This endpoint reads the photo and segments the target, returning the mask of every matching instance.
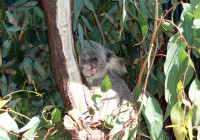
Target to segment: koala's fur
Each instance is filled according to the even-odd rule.
[[[103,105],[99,112],[100,112],[99,116],[101,120],[102,118],[103,120],[104,115],[111,115],[116,114],[122,106],[123,105],[127,103],[131,103],[129,105],[130,116],[127,116],[126,121],[131,118],[135,117],[136,111],[136,106],[135,106],[133,97],[129,89],[122,78],[119,77],[119,75],[125,73],[126,69],[122,59],[118,57],[111,51],[107,49],[106,49],[101,45],[100,44],[93,41],[90,41],[99,53],[102,56],[100,56],[96,53],[87,47],[84,47],[84,51],[80,51],[79,56],[79,64],[82,72],[86,80],[90,90],[91,96],[95,94],[101,94],[103,95],[102,102]],[[109,78],[112,85],[111,89],[104,93],[101,92],[101,82],[106,74]],[[86,46],[91,46],[89,42],[85,41]]]

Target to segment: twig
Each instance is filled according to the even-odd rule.
[[[155,37],[157,29],[159,28],[162,22],[163,21],[160,21],[158,25],[157,26],[158,12],[158,7],[157,3],[158,4],[157,0],[155,0],[155,10],[154,25],[154,30],[152,36],[151,41],[149,46],[148,55],[145,60],[143,64],[138,77],[137,84],[140,85],[141,83],[143,73],[149,58],[150,52],[152,45],[154,42]],[[181,3],[182,3],[182,1],[175,4],[175,5],[168,10],[167,11],[164,15],[161,20],[163,19],[165,18],[167,14],[171,11],[177,6]],[[156,28],[155,26],[156,23]]]
[[[95,19],[97,25],[100,32],[103,43],[103,47],[107,46],[106,45],[106,43],[104,35],[100,24],[97,16],[94,10],[93,12],[92,12]]]

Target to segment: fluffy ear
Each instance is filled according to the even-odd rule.
[[[108,50],[106,54],[106,60],[108,63],[108,70],[109,68],[110,72],[115,73],[117,72],[120,76],[121,75],[127,72],[125,65],[122,58],[117,57],[114,53]]]

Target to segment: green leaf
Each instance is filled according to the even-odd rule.
[[[137,101],[142,91],[141,87],[139,85],[135,85],[137,86],[134,88],[134,94],[133,95],[135,100]]]
[[[52,118],[53,122],[57,122],[61,121],[61,112],[58,108],[54,108],[51,114],[52,116]]]
[[[170,117],[172,122],[172,125],[175,125],[175,127],[173,127],[173,129],[175,136],[177,140],[181,140],[185,139],[184,130],[185,132],[184,121],[184,112],[181,107],[179,102],[177,102],[173,107],[171,111]]]
[[[200,0],[190,0],[191,4],[191,5],[192,10],[194,10],[197,5],[199,5],[200,1]]]
[[[94,94],[91,98],[92,102],[93,101],[96,108],[96,109],[100,108],[102,103],[101,100],[102,95],[98,94]]]
[[[135,18],[139,24],[142,32],[142,39],[143,37],[142,41],[144,39],[147,33],[148,29],[147,19],[146,18],[143,14],[143,12],[142,14],[139,10],[138,13],[137,17],[135,17]]]
[[[194,19],[200,19],[200,13],[199,15],[200,11],[200,3],[197,8],[194,12]]]
[[[36,116],[35,116],[23,127],[19,130],[19,133],[23,132],[30,129],[31,128],[36,124],[39,122],[40,122],[40,116],[38,115]]]
[[[31,9],[35,6],[36,6],[38,2],[34,1],[30,1],[24,4],[20,7],[15,10],[15,12],[20,12],[25,11]]]
[[[177,97],[176,90],[179,79],[179,76],[178,78],[177,74],[179,71],[179,65],[178,58],[180,51],[180,43],[178,42],[176,42],[179,36],[180,35],[176,34],[175,35],[171,37],[168,43],[167,54],[166,60],[164,66],[164,70],[166,78],[165,81],[165,99],[168,104],[168,107],[166,108],[170,109],[177,101]],[[165,114],[165,118],[167,117]]]
[[[33,77],[32,68],[32,64],[30,63],[26,63],[26,66],[25,64],[24,70],[28,79],[29,85],[31,81],[32,83]]]
[[[78,18],[80,14],[81,9],[82,11],[83,5],[84,5],[83,0],[75,0],[77,1],[73,1],[73,15],[74,13],[73,20],[73,31],[77,30],[76,29],[76,27],[78,20]]]
[[[195,29],[200,29],[200,25],[199,22],[200,24],[200,19],[194,19],[192,28]]]
[[[83,0],[85,4],[85,5],[90,11],[94,11],[94,7],[93,6],[90,2],[89,0]]]
[[[36,60],[35,59],[34,66],[35,68],[42,78],[43,80],[45,78],[45,74],[46,74],[44,69],[42,65]]]
[[[1,100],[0,98],[0,109],[9,101],[7,100]]]
[[[83,50],[84,52],[84,43],[83,30],[81,24],[80,26],[80,22],[78,25],[78,29],[79,39],[81,46],[81,47]]]
[[[16,123],[12,117],[7,113],[9,112],[5,112],[5,113],[0,114],[0,121],[1,127],[5,128],[4,129],[0,128],[0,136],[2,140],[17,140],[17,137],[13,135],[12,135],[9,133],[7,132],[11,132],[15,134],[18,134],[18,127]]]
[[[49,111],[53,109],[55,107],[50,105],[49,106],[45,106],[44,111]]]
[[[120,21],[120,27],[119,40],[121,38],[121,34],[123,30],[125,18],[126,16],[125,2],[125,0],[121,0],[123,1],[122,6],[122,17]]]
[[[34,7],[33,10],[35,14],[41,18],[44,18],[44,15],[42,11],[39,7]]]
[[[199,126],[200,124],[200,116],[199,118],[200,114],[200,97],[199,97],[195,99],[195,104],[193,104],[192,109],[193,114],[193,118],[192,119],[195,126]]]
[[[7,26],[3,23],[5,29],[11,39],[14,39],[12,38],[13,34],[12,35],[10,31],[9,31]]]
[[[17,26],[10,26],[8,29],[8,31],[13,32],[20,31],[21,29],[21,27]]]
[[[7,95],[8,93],[7,83],[7,79],[6,79],[5,75],[2,75],[2,78],[0,78],[0,82],[1,80],[0,85],[1,92],[3,96],[3,97]]]
[[[102,92],[106,92],[110,89],[111,89],[112,84],[111,83],[109,77],[106,75],[101,83],[101,90]]]
[[[8,54],[10,50],[12,44],[12,40],[5,40],[3,44],[2,57],[3,58],[5,58]]]
[[[179,77],[186,72],[187,67],[188,69],[188,70],[186,74],[186,77],[184,83],[184,87],[186,87],[188,83],[189,83],[193,76],[194,71],[193,70],[192,66],[194,66],[193,62],[191,61],[193,60],[190,60],[188,55],[182,47],[180,49],[179,57],[178,55],[179,67]],[[183,82],[184,76],[181,77],[181,78]]]
[[[159,103],[154,99],[150,97],[147,100],[146,104],[143,105],[142,113],[144,117],[146,122],[147,122],[148,129],[152,139],[159,140],[159,139],[163,139],[162,131],[163,123],[163,117],[161,109]]]
[[[167,31],[170,32],[174,30],[174,26],[170,23],[168,22],[164,22],[162,25],[162,26],[166,32]]]
[[[188,129],[189,136],[190,140],[194,139],[193,138],[193,136],[192,132],[193,134],[192,127],[192,110],[189,110],[186,116],[185,123],[185,124]]]
[[[193,31],[192,27],[193,23],[193,18],[194,18],[192,14],[188,13],[187,12],[184,18],[184,20],[182,25],[183,31],[183,35],[187,41],[188,45],[191,46],[192,45],[192,41],[194,37],[193,35]]]
[[[190,86],[189,91],[189,97],[191,101],[192,102],[196,104],[196,102],[197,104],[196,99],[200,98],[200,81],[197,79],[195,79]]]
[[[113,17],[108,13],[102,13],[101,16],[105,16],[105,18],[109,20],[113,25],[114,23],[114,27],[117,28],[118,26],[119,25],[115,22],[113,21],[115,21]]]
[[[15,6],[19,6],[27,2],[29,0],[18,0],[12,5]]]
[[[35,133],[43,127],[48,125],[47,122],[43,121],[40,121],[36,123],[30,128],[32,129],[30,129],[23,134],[23,136],[27,137],[32,136],[34,136],[38,133]],[[31,139],[30,137],[29,140],[34,140],[34,138]],[[21,140],[25,140],[27,139],[23,139]]]
[[[86,27],[92,32],[93,32],[93,30],[90,24],[87,19],[83,16],[81,16],[81,18]]]

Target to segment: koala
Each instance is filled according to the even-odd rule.
[[[79,64],[81,71],[87,82],[90,92],[91,96],[95,94],[101,94],[103,95],[102,100],[102,108],[99,109],[99,119],[103,119],[105,114],[106,115],[112,115],[117,113],[118,111],[124,104],[129,103],[129,107],[131,108],[130,114],[131,115],[124,121],[126,121],[131,117],[135,117],[135,116],[131,114],[136,114],[136,106],[130,105],[135,103],[132,95],[129,89],[122,78],[118,77],[126,72],[126,70],[125,65],[122,59],[118,57],[111,51],[107,49],[106,49],[100,44],[93,41],[90,41],[95,49],[100,53],[98,54],[86,46],[91,46],[89,42],[85,40],[85,44],[84,51],[82,49],[79,54]],[[112,85],[111,89],[109,89],[106,93],[102,93],[101,90],[101,83],[106,74],[109,78]]]

